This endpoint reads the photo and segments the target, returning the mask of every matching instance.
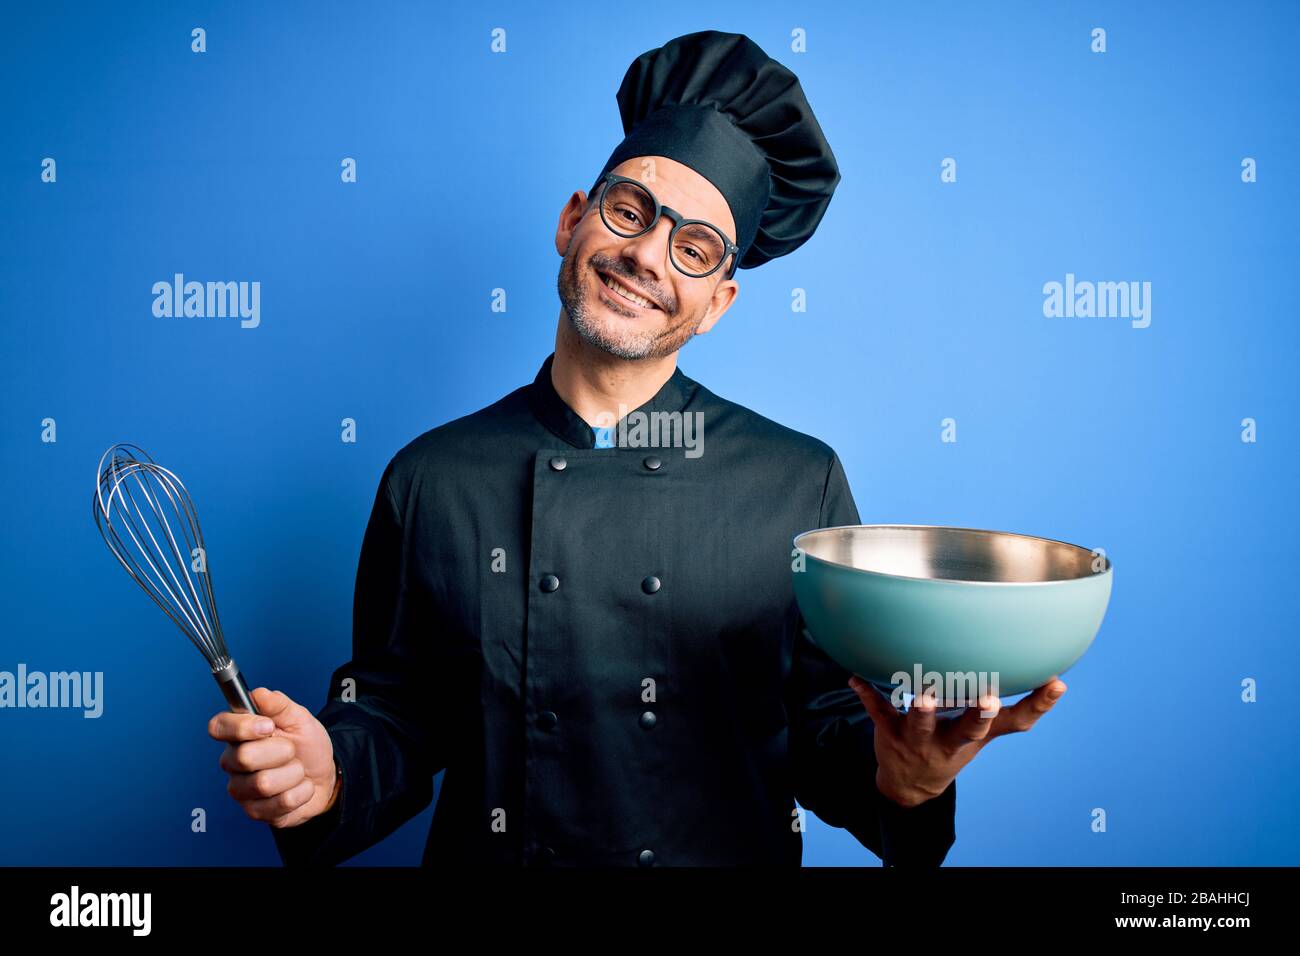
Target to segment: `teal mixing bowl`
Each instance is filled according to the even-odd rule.
[[[858,525],[811,530],[794,537],[793,585],[797,602],[814,641],[836,662],[888,692],[897,687],[916,694],[916,682],[942,677],[941,704],[974,706],[976,696],[952,689],[986,674],[989,688],[1001,698],[1027,692],[1064,673],[1085,653],[1099,630],[1111,593],[1113,573],[1109,558],[1082,547],[1040,537],[975,529],[908,525]]]

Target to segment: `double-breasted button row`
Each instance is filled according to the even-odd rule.
[[[662,461],[658,456],[650,455],[643,458],[643,464],[644,468],[650,471],[658,471],[662,466]],[[563,471],[567,466],[567,459],[562,456],[554,456],[549,459],[549,467],[554,471]]]
[[[539,587],[543,592],[552,593],[558,590],[560,586],[560,580],[556,575],[547,573],[539,579]],[[661,581],[657,576],[651,575],[644,578],[640,585],[645,594],[653,594],[659,591],[662,585]]]

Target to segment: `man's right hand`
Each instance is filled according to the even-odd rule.
[[[228,791],[250,818],[281,828],[296,826],[331,809],[335,801],[336,772],[332,742],[326,729],[311,712],[282,693],[259,686],[251,694],[260,715],[222,711],[213,716],[207,728],[211,737],[227,744],[218,762],[229,775]]]

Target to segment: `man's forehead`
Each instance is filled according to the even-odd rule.
[[[721,192],[706,178],[687,165],[664,156],[633,157],[617,165],[610,172],[644,182],[655,194],[661,203],[678,211],[686,218],[702,219],[719,227],[734,239],[735,235],[735,224],[729,205]]]

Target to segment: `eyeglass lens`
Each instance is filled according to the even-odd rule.
[[[649,192],[637,183],[618,182],[607,185],[602,199],[601,214],[608,227],[617,234],[630,238],[645,232],[651,226],[655,213],[655,202]],[[726,254],[726,243],[720,233],[713,227],[699,223],[689,223],[676,229],[670,251],[674,264],[685,273],[695,276],[707,274],[716,267]]]

